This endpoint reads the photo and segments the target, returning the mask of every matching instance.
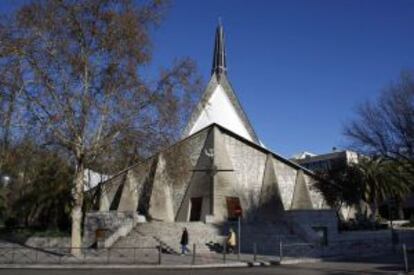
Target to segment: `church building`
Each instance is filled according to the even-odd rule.
[[[318,180],[313,172],[271,151],[262,144],[241,105],[229,81],[226,60],[226,53],[223,27],[219,25],[216,31],[211,78],[183,133],[181,140],[175,144],[142,162],[136,164],[123,171],[101,184],[99,212],[133,213],[145,217],[148,222],[202,222],[206,224],[223,223],[234,220],[241,216],[244,222],[275,221],[290,218],[294,221],[296,212],[301,216],[318,217],[328,209],[322,195],[313,185]],[[325,219],[315,218],[305,218],[310,224],[317,221],[319,227],[323,225]]]

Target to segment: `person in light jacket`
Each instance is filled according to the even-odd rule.
[[[227,238],[227,246],[228,252],[233,253],[234,250],[236,246],[236,235],[233,229],[231,228],[230,228],[228,237]]]

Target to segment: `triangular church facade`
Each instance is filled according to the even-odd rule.
[[[219,26],[216,32],[215,45],[213,57],[213,63],[211,77],[206,89],[200,101],[191,116],[189,122],[183,132],[183,139],[206,127],[214,123],[218,124],[224,127],[246,139],[259,145],[259,140],[232,87],[227,78],[227,71],[225,45],[223,27]]]
[[[277,222],[302,211],[316,211],[327,208],[322,196],[313,185],[318,180],[312,172],[267,149],[261,144],[228,79],[223,27],[219,25],[216,32],[211,78],[201,99],[194,111],[180,141],[146,160],[131,167],[100,185],[100,196],[98,213],[131,213],[143,216],[147,221],[170,222],[203,222],[207,224],[220,224],[236,219],[241,215],[244,222],[254,221]]]

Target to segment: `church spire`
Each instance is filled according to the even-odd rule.
[[[227,70],[226,63],[226,56],[225,49],[224,32],[223,27],[219,18],[219,22],[216,30],[215,41],[214,51],[213,58],[212,71],[211,73],[213,76],[214,72],[218,78],[221,74],[226,74]]]

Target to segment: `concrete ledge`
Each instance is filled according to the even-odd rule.
[[[298,264],[303,263],[312,263],[321,262],[325,259],[319,258],[299,258],[301,259],[295,258],[291,258],[293,259],[285,259],[280,262],[280,265]]]
[[[102,265],[90,264],[84,264],[78,265],[74,264],[54,265],[49,265],[45,264],[39,265],[35,265],[27,264],[29,265],[17,264],[8,264],[0,265],[0,270],[3,269],[54,269],[198,269],[221,268],[235,268],[250,267],[249,263],[238,262],[236,263],[209,264],[195,265],[183,265],[185,264],[177,265],[121,265],[123,264],[116,265],[112,264],[110,265],[100,264]]]
[[[288,258],[282,259],[282,261],[278,264],[283,265],[295,264],[306,263],[314,263],[326,261],[343,260],[355,259],[355,256],[349,255],[333,255],[331,256],[316,258]],[[388,250],[387,252],[379,253],[374,253],[376,252],[371,253],[367,253],[363,256],[357,257],[360,258],[368,258],[386,255],[390,252]]]
[[[257,260],[259,261],[254,261],[248,262],[248,265],[251,267],[263,267],[279,265],[281,264],[277,261],[273,261]]]
[[[260,261],[262,267],[263,266],[270,266],[279,265],[281,264],[277,261]]]

